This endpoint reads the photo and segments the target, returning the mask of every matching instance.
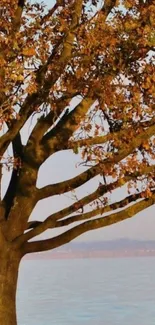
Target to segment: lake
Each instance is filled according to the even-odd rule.
[[[118,258],[96,259],[41,260],[25,260],[21,263],[17,296],[18,324],[23,325],[118,325],[155,325],[155,257],[142,257],[140,258]]]

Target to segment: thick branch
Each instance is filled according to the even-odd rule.
[[[44,251],[56,248],[69,242],[75,238],[86,232],[91,230],[100,228],[114,224],[127,219],[131,218],[138,213],[143,210],[151,206],[155,203],[155,194],[153,194],[153,196],[147,200],[143,200],[133,205],[122,211],[112,214],[108,216],[87,221],[69,230],[64,233],[57,236],[53,238],[44,240],[31,242],[27,243],[23,246],[23,250],[25,254],[28,253]]]
[[[55,106],[45,117],[41,117],[38,121],[31,134],[32,139],[33,138],[37,137],[39,140],[40,141],[48,130],[48,129],[52,127],[56,121],[60,119],[61,121],[61,115],[65,109],[67,107],[74,96],[75,94],[67,96],[65,95],[58,99],[54,102],[53,106]]]
[[[18,0],[18,6],[16,10],[14,18],[12,24],[12,30],[13,28],[12,32],[15,33],[20,29],[21,21],[21,19],[25,3],[25,0]]]
[[[101,12],[105,15],[103,16],[107,17],[111,11],[115,6],[116,4],[116,0],[105,0],[104,3],[103,8],[102,6]]]
[[[1,188],[0,190],[0,222],[5,219],[5,214],[6,208],[4,203],[1,198],[2,197],[1,194]],[[0,163],[0,182],[2,179],[2,166]]]
[[[149,121],[138,123],[133,124],[133,126],[131,126],[127,129],[121,129],[115,132],[109,133],[105,135],[101,136],[91,137],[85,139],[81,139],[73,141],[69,141],[68,148],[69,149],[71,149],[77,147],[90,146],[92,145],[103,144],[109,141],[114,141],[112,140],[116,139],[120,140],[124,138],[128,139],[128,137],[129,131],[135,129],[139,127],[146,128],[152,125],[154,125],[155,121],[155,120],[151,120]]]
[[[46,147],[48,152],[48,148],[49,148],[50,154],[54,152],[63,148],[67,147],[67,143],[69,139],[79,126],[81,122],[90,108],[94,102],[94,99],[88,97],[86,98],[85,98],[76,106],[74,110],[69,113],[61,122],[61,120],[55,128],[49,132],[43,137],[42,144],[44,148]],[[49,156],[49,151],[48,154]]]
[[[90,212],[75,215],[56,222],[54,226],[54,228],[59,227],[63,227],[71,224],[75,222],[83,221],[89,219],[98,215],[102,215],[107,212],[113,211],[125,207],[131,203],[131,202],[136,201],[141,198],[142,198],[142,193],[137,193],[132,195],[131,195],[126,198],[122,200],[106,206],[101,208],[98,208],[94,210],[88,211]],[[28,224],[27,229],[33,229],[42,224],[44,222],[40,221],[29,221]],[[49,227],[52,228],[53,228],[53,226]]]
[[[52,86],[60,76],[64,70],[65,67],[69,61],[72,56],[72,50],[75,37],[75,33],[78,27],[78,25],[82,10],[82,5],[83,1],[81,0],[76,0],[74,5],[72,9],[72,19],[71,24],[70,24],[68,33],[65,36],[61,42],[62,44],[63,42],[63,49],[59,58],[56,58],[56,62],[52,61],[53,57],[52,53],[47,62],[44,66],[41,67],[43,74],[43,76],[41,72],[41,77],[42,79],[45,75],[49,64],[53,63],[57,65],[57,69],[48,76],[43,85],[43,88],[45,93],[49,93],[50,90]],[[59,46],[59,41],[56,47],[56,51]],[[55,48],[54,51],[55,53]]]
[[[91,168],[77,176],[73,178],[63,182],[45,186],[45,187],[38,190],[38,200],[40,200],[48,197],[54,195],[62,194],[66,192],[70,191],[84,184],[93,178],[101,173],[101,169],[99,164]]]
[[[32,165],[38,166],[38,168],[45,158],[46,152],[44,146],[41,145],[41,141],[46,131],[52,126],[53,126],[57,119],[59,119],[61,114],[64,110],[68,103],[70,102],[71,98],[69,98],[65,96],[61,97],[63,98],[57,100],[56,105],[56,110],[54,109],[47,114],[47,116],[42,116],[38,121],[31,134],[27,144],[24,151],[25,161],[29,162]],[[61,120],[64,119],[65,113],[64,114],[61,118]]]
[[[82,209],[83,211],[83,207],[88,204],[99,198],[110,191],[114,190],[122,185],[122,179],[120,179],[115,182],[111,184],[103,185],[99,185],[99,187],[92,193],[86,196],[77,202],[76,202],[68,207],[57,212],[48,217],[45,221],[40,224],[34,229],[25,234],[19,238],[19,242],[23,242],[32,238],[40,234],[46,230],[52,227],[56,227],[56,221],[61,219],[64,218],[72,213],[78,211],[76,210]],[[127,182],[128,181],[133,178],[130,176],[126,176],[123,181]],[[124,203],[123,201],[122,204]]]
[[[100,185],[97,189],[97,190],[90,194],[86,196],[77,202],[76,202],[68,207],[59,211],[58,212],[53,214],[46,219],[40,225],[16,239],[20,243],[24,242],[40,234],[48,229],[52,227],[55,227],[56,223],[56,221],[65,217],[74,212],[75,212],[80,209],[83,209],[83,205],[84,206],[90,203],[96,199],[100,197],[106,193],[112,188],[111,184],[107,185]],[[119,187],[121,185],[119,180],[113,184],[113,188]]]
[[[100,170],[98,165],[94,167],[93,167],[79,175],[73,178],[63,182],[50,185],[48,185],[38,190],[38,192],[37,196],[38,200],[44,199],[50,196],[64,194],[62,193],[68,192],[82,185],[100,173]],[[140,171],[136,171],[132,173],[128,174],[128,173],[123,177],[120,179],[121,184],[125,184],[128,181],[134,179],[143,175],[146,175],[150,173],[154,173],[155,171],[155,166],[153,165],[154,166],[149,166],[140,168]],[[111,190],[115,183],[110,183],[111,188]],[[107,187],[107,186],[108,185],[104,186]]]

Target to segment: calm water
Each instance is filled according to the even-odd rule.
[[[21,265],[17,298],[18,318],[19,325],[92,325],[155,325],[155,257],[147,258],[105,259],[88,259],[66,260],[42,260],[38,261],[24,260]]]

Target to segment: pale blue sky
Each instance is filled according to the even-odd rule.
[[[155,206],[154,206],[140,213],[132,219],[124,221],[118,224],[112,226],[97,230],[89,232],[76,239],[81,241],[86,240],[108,240],[123,237],[142,239],[155,239],[154,223],[155,213]],[[65,151],[56,154],[51,158],[49,158],[46,162],[41,168],[39,173],[38,186],[41,187],[51,183],[55,183],[73,177],[83,171],[82,167],[76,167],[76,164],[80,161],[80,156],[76,155],[69,151]],[[47,199],[38,203],[32,215],[32,218],[40,220],[45,219],[49,215],[54,212],[72,203],[71,199],[67,194]],[[97,183],[94,179],[88,184],[84,185],[81,191],[78,191],[78,198],[84,193],[88,193],[90,189],[94,189]],[[118,191],[115,197],[112,197],[112,200],[117,199],[123,197],[124,191]],[[49,236],[52,234],[54,235],[58,232],[54,231],[48,231],[41,237],[44,238]],[[8,176],[5,172],[3,180],[5,185],[4,188],[6,188],[8,180]],[[28,130],[26,128],[22,133],[25,139],[28,135]],[[52,5],[53,1],[45,0],[44,2],[49,5]]]

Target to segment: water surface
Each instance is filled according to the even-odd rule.
[[[18,321],[18,325],[118,325],[155,325],[155,257],[147,257],[145,258],[78,259],[66,260],[24,260],[21,264],[17,297]]]

